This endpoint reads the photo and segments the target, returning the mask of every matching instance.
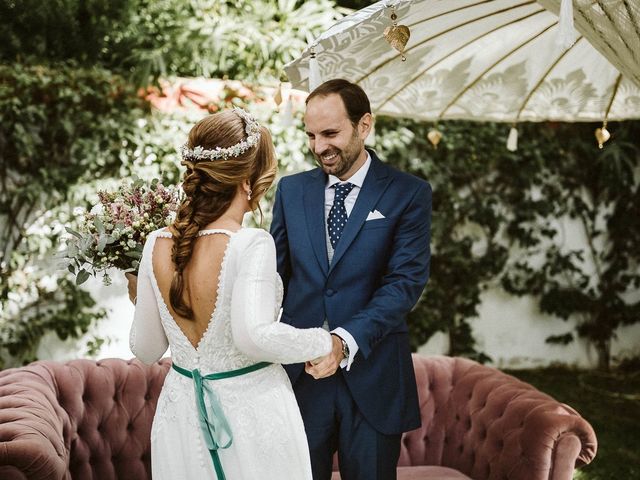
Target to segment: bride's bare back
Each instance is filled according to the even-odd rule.
[[[178,315],[170,305],[169,293],[175,270],[175,266],[171,259],[171,253],[173,246],[173,238],[157,238],[152,257],[153,273],[156,279],[162,297],[172,316],[193,347],[197,348],[208,326],[216,305],[218,290],[218,282],[226,249],[230,240],[228,235],[221,233],[198,236],[193,244],[191,257],[183,273],[184,288],[183,293],[183,298],[190,306],[194,314],[194,319],[190,320]]]

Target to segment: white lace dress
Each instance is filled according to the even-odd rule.
[[[209,381],[208,385],[215,391],[232,431],[233,441],[230,447],[218,451],[227,480],[285,479],[296,480],[311,479],[310,459],[303,424],[290,382],[280,363],[304,362],[327,354],[331,348],[330,334],[322,329],[297,329],[277,321],[283,294],[282,282],[276,271],[276,255],[273,240],[265,230],[246,228],[235,233],[224,230],[203,230],[200,235],[225,234],[230,236],[219,275],[216,305],[207,329],[195,349],[172,317],[162,297],[153,273],[152,255],[156,238],[172,236],[168,231],[156,231],[150,235],[145,245],[139,272],[136,310],[130,336],[131,349],[137,357],[148,363],[158,360],[170,345],[173,363],[191,372],[197,368],[202,375],[239,369],[263,361],[274,362],[271,366],[238,377]],[[200,479],[216,479],[216,473],[200,427],[193,380],[170,368],[159,398],[151,432],[152,476],[154,480]]]

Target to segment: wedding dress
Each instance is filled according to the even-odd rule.
[[[138,292],[135,315],[130,335],[131,349],[136,356],[148,363],[158,360],[169,345],[173,363],[186,371],[198,370],[201,375],[240,369],[265,361],[273,363],[253,372],[231,378],[203,381],[215,393],[203,396],[207,405],[218,402],[227,420],[233,437],[230,447],[216,450],[227,480],[303,480],[312,478],[306,437],[299,409],[288,377],[280,364],[302,362],[323,356],[331,350],[331,336],[321,328],[297,329],[278,321],[283,292],[282,282],[276,271],[275,245],[270,235],[262,229],[244,228],[235,233],[225,230],[202,230],[199,235],[223,234],[229,236],[219,275],[216,304],[207,328],[196,348],[192,345],[171,315],[164,301],[153,273],[152,255],[157,237],[171,238],[170,232],[159,230],[150,234],[144,248],[138,276]],[[152,479],[157,480],[189,480],[214,479],[218,477],[203,432],[197,406],[194,380],[171,368],[168,373],[159,398],[151,432]]]

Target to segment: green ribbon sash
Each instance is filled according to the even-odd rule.
[[[232,444],[233,438],[230,426],[225,416],[220,402],[215,392],[205,380],[216,380],[225,379],[247,374],[271,365],[269,362],[261,362],[250,366],[235,370],[205,375],[201,375],[198,369],[190,371],[180,367],[173,363],[172,368],[179,373],[194,380],[196,402],[200,427],[204,437],[206,446],[210,453],[218,480],[226,480],[217,449],[226,449]]]

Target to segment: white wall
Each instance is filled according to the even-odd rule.
[[[500,368],[521,369],[559,364],[585,368],[591,368],[597,365],[597,352],[583,340],[579,339],[566,346],[546,344],[545,340],[548,336],[562,334],[572,330],[575,323],[541,314],[533,297],[514,297],[499,289],[486,291],[481,297],[478,317],[472,320],[474,336],[477,340],[478,348],[493,359],[492,365]],[[614,364],[625,358],[640,355],[640,324],[618,329],[617,337],[612,344],[612,360]],[[421,354],[445,354],[448,347],[448,338],[440,332],[418,350]]]

